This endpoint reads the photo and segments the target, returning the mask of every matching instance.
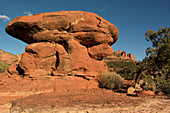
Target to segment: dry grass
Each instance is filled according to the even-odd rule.
[[[100,87],[106,88],[109,89],[117,89],[121,88],[124,84],[124,80],[122,79],[120,75],[114,72],[104,72],[100,74],[100,80],[99,78]]]

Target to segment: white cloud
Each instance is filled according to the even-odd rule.
[[[9,21],[10,19],[11,18],[5,15],[0,15],[0,19],[3,19],[5,21]]]
[[[106,8],[106,7],[103,8],[98,11],[102,11],[101,12],[107,9]]]
[[[32,15],[34,15],[29,11],[25,12],[23,12],[23,14]]]

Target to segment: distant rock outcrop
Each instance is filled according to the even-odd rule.
[[[0,49],[0,62],[7,62],[7,64],[12,64],[12,63],[17,61],[17,56],[13,54],[6,52]]]
[[[134,55],[133,54],[129,54],[127,55],[131,60],[136,61],[137,61]]]
[[[94,77],[99,75],[102,71],[106,71],[108,69],[106,64],[102,59],[113,54],[113,50],[110,46],[117,41],[119,33],[118,29],[114,25],[97,15],[93,13],[80,11],[61,11],[59,12],[53,12],[37,14],[30,16],[24,16],[18,17],[13,20],[7,25],[6,30],[8,34],[29,44],[26,48],[21,58],[16,67],[16,69],[20,75],[36,76],[39,75],[69,75],[69,74],[86,77],[89,76]],[[15,72],[13,68],[16,66],[13,66],[11,70],[9,68],[9,73]]]
[[[114,60],[118,59],[129,60],[137,62],[137,61],[134,55],[132,54],[127,54],[125,51],[119,50],[115,52],[114,51],[113,55],[107,57],[107,58],[116,59]]]

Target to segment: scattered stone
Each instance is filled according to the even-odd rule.
[[[127,89],[128,88],[130,87],[134,87],[135,85],[135,81],[131,80],[124,80],[124,86],[123,87]]]
[[[155,94],[153,91],[149,90],[148,91],[144,90],[141,92],[146,95],[152,96],[156,95]]]
[[[136,96],[135,88],[131,87],[130,86],[127,90],[127,95],[134,96]]]
[[[141,91],[143,90],[140,85],[141,84],[137,84],[136,82],[135,87],[136,91],[140,92]]]
[[[149,90],[144,90],[136,94],[140,97],[153,96],[155,96],[155,93],[153,91]]]
[[[157,95],[162,96],[164,95],[164,93],[160,91],[160,92],[157,93]]]

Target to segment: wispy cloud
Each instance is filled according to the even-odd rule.
[[[23,14],[30,15],[34,15],[29,11],[25,12],[23,12]]]
[[[0,19],[3,19],[5,21],[9,21],[10,19],[11,18],[5,15],[0,15]]]
[[[103,8],[98,11],[102,11],[101,12],[107,9],[106,8],[106,7]]]

